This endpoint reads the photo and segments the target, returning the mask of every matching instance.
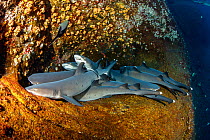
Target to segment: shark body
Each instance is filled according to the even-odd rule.
[[[169,83],[164,81],[162,77],[162,75],[158,76],[153,75],[149,73],[139,71],[136,67],[132,67],[134,68],[131,70],[127,69],[127,67],[124,67],[123,75],[130,76],[134,78],[142,80],[148,82],[156,84],[161,85],[168,88],[169,89],[175,90],[180,92],[184,94],[184,95],[188,95],[188,93],[187,93],[183,90],[178,87],[173,85]]]
[[[114,80],[130,84],[133,84],[140,83],[141,87],[141,89],[149,90],[153,90],[155,91],[161,88],[157,85],[155,84],[154,84],[138,79],[128,76],[121,74],[119,71],[115,70],[111,70],[110,73],[111,78],[115,79]]]
[[[125,66],[128,68],[133,69],[133,67],[134,67],[140,71],[142,72],[149,73],[156,76],[162,75],[163,79],[163,80],[175,85],[176,86],[184,88],[188,90],[188,91],[192,90],[192,88],[175,80],[169,77],[168,73],[166,72],[162,72],[158,70],[148,67],[144,61],[141,66]],[[120,68],[123,69],[123,67]]]
[[[76,70],[71,70],[67,71],[55,72],[37,73],[33,74],[32,75],[28,77],[28,80],[33,84],[38,84],[50,82],[61,80],[72,76],[74,75]]]
[[[59,99],[59,98],[63,98],[69,102],[79,106],[83,106],[72,97],[81,93],[90,87],[93,81],[99,79],[99,77],[96,72],[92,71],[84,72],[82,70],[84,63],[80,63],[76,72],[74,76],[61,80],[57,81],[40,84],[34,85],[25,88],[28,90],[28,91],[36,95],[52,98]]]
[[[77,95],[73,97],[79,101],[87,101],[94,100],[105,97],[115,95],[123,94],[127,94],[142,95],[140,96],[147,95],[158,95],[162,93],[158,91],[140,90],[132,90],[128,89],[127,84],[122,84],[124,85],[116,86],[117,87],[111,86],[91,86],[90,89],[89,89],[78,95]]]
[[[146,95],[145,93],[144,97],[145,97],[156,100],[160,101],[164,101],[170,103],[172,103],[176,101],[174,100],[173,100],[164,96],[160,95]],[[115,87],[120,86],[124,84],[125,84],[125,83],[117,81],[108,81],[101,83],[101,86],[113,86]],[[141,90],[141,85],[138,83],[132,85],[128,85],[128,88],[132,90]]]

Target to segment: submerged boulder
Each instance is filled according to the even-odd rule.
[[[119,59],[116,68],[126,65],[139,65],[145,60],[149,66],[162,71],[168,71],[170,76],[174,79],[188,85],[190,80],[190,74],[187,65],[187,57],[182,38],[176,29],[176,25],[171,16],[164,1],[153,0],[145,1],[141,0],[137,1],[116,0],[112,1],[101,1],[95,0],[91,1],[67,0],[20,0],[8,5],[5,0],[0,6],[2,7],[1,18],[2,25],[0,25],[2,32],[0,35],[2,47],[0,48],[1,58],[0,70],[2,78],[0,80],[0,136],[4,139],[8,138],[21,139],[124,139],[190,139],[193,134],[193,113],[191,96],[177,96],[176,98],[168,91],[162,88],[163,95],[177,101],[171,104],[162,104],[153,100],[134,95],[119,95],[108,98],[85,102],[81,102],[85,107],[78,107],[62,100],[53,100],[43,97],[36,96],[26,91],[23,87],[29,84],[27,77],[33,73],[40,72],[61,70],[62,69],[60,64],[66,61],[73,61],[72,56],[75,54],[85,55],[95,61],[102,57],[107,58],[110,60]],[[59,24],[68,19],[70,22],[65,34],[61,37],[51,46],[47,47],[52,39],[57,35]]]

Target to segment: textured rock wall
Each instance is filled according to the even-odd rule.
[[[177,100],[168,90],[161,89],[165,96],[176,100],[176,103],[164,105],[155,101],[134,95],[133,96],[125,95],[104,99],[81,103],[86,107],[77,107],[67,102],[54,100],[33,95],[25,91],[23,87],[28,84],[26,77],[35,72],[54,71],[62,69],[59,64],[65,61],[72,61],[72,54],[81,54],[90,58],[95,61],[102,57],[108,58],[109,60],[118,59],[117,67],[124,65],[139,65],[145,60],[149,66],[162,71],[168,71],[171,77],[178,81],[182,82],[189,85],[190,75],[188,70],[186,56],[182,39],[178,33],[176,27],[164,2],[160,0],[112,0],[108,1],[100,0],[93,0],[89,1],[83,0],[20,0],[18,1],[3,1],[0,4],[1,11],[0,56],[1,61],[0,68],[0,73],[5,75],[0,80],[0,137],[4,139],[14,138],[15,139],[142,139],[189,139],[192,137],[193,125],[193,114],[191,96],[177,96]],[[68,19],[70,22],[66,33],[51,46],[46,47],[55,36],[60,23]]]
[[[164,50],[167,47],[163,45],[165,41],[172,43],[179,41],[179,36],[167,9],[163,1],[147,1],[129,1],[123,0],[105,1],[95,0],[91,1],[49,0],[45,1],[39,0],[21,0],[5,7],[4,15],[1,21],[3,32],[0,37],[3,39],[4,51],[5,55],[6,73],[10,73],[17,70],[19,75],[19,80],[33,73],[47,71],[49,67],[54,70],[62,60],[69,60],[74,53],[83,54],[95,60],[96,60],[100,57],[106,57],[110,59],[119,59],[119,65],[125,65],[139,64],[143,60],[145,60],[150,57],[148,61],[157,60],[159,56],[163,55]],[[59,24],[66,20],[71,20],[66,33],[66,34],[61,38],[55,42],[53,46],[47,47],[50,41],[57,33]],[[136,58],[136,55],[149,55]]]

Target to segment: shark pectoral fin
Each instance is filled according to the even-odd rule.
[[[72,97],[70,97],[65,95],[61,95],[65,100],[75,105],[80,106],[84,106],[82,105]]]
[[[101,97],[103,98],[109,98],[113,96],[111,95],[107,95],[105,96]]]

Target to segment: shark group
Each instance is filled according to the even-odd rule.
[[[141,66],[124,66],[119,69],[121,70],[113,70],[112,68],[118,60],[114,60],[110,62],[106,62],[105,66],[102,67],[102,59],[100,59],[96,62],[94,62],[88,58],[84,56],[80,55],[74,55],[75,62],[69,62],[61,64],[66,71],[55,72],[37,73],[31,75],[27,78],[33,85],[26,87],[25,89],[35,95],[56,99],[63,99],[75,105],[84,106],[78,101],[88,101],[95,100],[101,98],[105,98],[110,97],[114,95],[125,94],[130,94],[137,95],[159,101],[162,101],[172,103],[176,101],[161,95],[163,93],[159,91],[161,85],[166,88],[174,94],[178,91],[184,95],[189,95],[186,91],[180,88],[183,88],[189,91],[192,90],[190,87],[175,80],[169,77],[168,73],[164,73],[155,69],[148,67],[144,61]]]

